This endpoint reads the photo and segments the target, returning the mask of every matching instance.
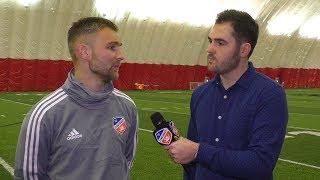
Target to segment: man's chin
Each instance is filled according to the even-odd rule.
[[[104,77],[104,78],[106,82],[108,82],[118,80],[119,76],[118,74],[114,74],[110,75],[110,74]]]

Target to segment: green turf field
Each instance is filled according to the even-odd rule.
[[[282,151],[280,158],[274,171],[274,179],[311,180],[316,180],[320,179],[320,89],[308,89],[304,90],[287,90],[287,96],[290,114],[289,119],[287,136]],[[181,179],[182,169],[179,165],[174,164],[168,157],[165,152],[154,140],[150,131],[153,127],[149,118],[151,113],[157,111],[162,112],[166,119],[173,120],[182,133],[186,133],[189,116],[189,102],[192,91],[147,91],[143,92],[133,91],[124,92],[133,98],[139,110],[140,123],[139,140],[136,158],[132,174],[132,179],[136,180],[173,179]],[[22,120],[32,105],[46,94],[40,93],[0,93],[0,180],[7,180],[12,179],[11,173],[14,165],[15,149],[21,123]]]

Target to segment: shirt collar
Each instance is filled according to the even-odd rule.
[[[256,72],[255,67],[254,69],[253,63],[249,61],[248,64],[248,69],[246,71],[240,78],[236,83],[237,84],[246,89],[249,88],[249,87],[255,76]]]
[[[255,77],[256,71],[254,67],[252,62],[249,61],[248,64],[248,68],[245,72],[240,78],[233,86],[239,86],[244,88],[247,89],[250,85],[254,77]],[[219,75],[217,74],[216,74],[213,80],[214,85],[217,86],[221,85],[221,80]]]

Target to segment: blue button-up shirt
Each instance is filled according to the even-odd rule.
[[[196,89],[192,96],[190,104],[191,116],[188,131],[188,139],[200,143],[199,149],[196,159],[188,165],[188,170],[185,174],[185,179],[207,180],[216,179],[272,179],[272,173],[279,155],[284,140],[288,118],[288,114],[286,96],[283,88],[271,79],[255,71],[251,62],[249,62],[249,66],[247,70],[233,86],[226,90],[222,85],[218,75],[212,80]]]

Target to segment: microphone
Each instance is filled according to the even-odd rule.
[[[156,112],[150,116],[152,122],[156,129],[153,132],[153,134],[157,142],[161,145],[169,145],[173,142],[179,139],[180,134],[172,121],[167,122],[161,114],[162,113]]]
[[[173,142],[179,139],[180,135],[179,132],[172,121],[167,122],[161,114],[162,113],[156,112],[150,116],[150,118],[151,120],[156,129],[153,132],[153,134],[157,142],[161,145],[169,145]],[[185,164],[181,164],[185,172],[188,174],[190,174],[188,166],[190,165]]]

